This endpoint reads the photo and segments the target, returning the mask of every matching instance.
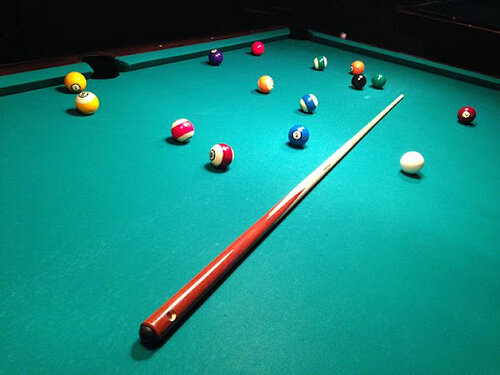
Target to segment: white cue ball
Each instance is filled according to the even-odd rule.
[[[405,172],[411,174],[415,174],[419,172],[423,168],[425,160],[423,156],[419,152],[413,151],[409,151],[402,155],[400,162],[401,169]]]

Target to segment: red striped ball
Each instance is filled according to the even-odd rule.
[[[223,143],[218,143],[211,147],[209,156],[211,163],[215,167],[223,169],[228,167],[234,159],[234,152],[232,148],[228,145]]]
[[[172,136],[179,142],[187,142],[194,134],[194,127],[192,123],[188,120],[183,118],[177,120],[172,123],[171,130]]]

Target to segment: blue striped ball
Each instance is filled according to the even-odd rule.
[[[300,100],[300,106],[303,112],[308,113],[313,113],[316,108],[317,108],[318,104],[318,100],[315,95],[311,94],[305,94]]]

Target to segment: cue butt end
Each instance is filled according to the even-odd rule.
[[[160,337],[152,328],[147,325],[142,324],[140,327],[139,334],[141,344],[147,348],[152,349],[157,348],[160,342]]]

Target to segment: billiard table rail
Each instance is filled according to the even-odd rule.
[[[224,52],[249,47],[256,40],[268,43],[289,38],[304,38],[313,42],[330,46],[362,55],[372,57],[455,79],[494,89],[500,91],[500,79],[486,75],[458,68],[397,52],[391,51],[311,30],[298,30],[289,27],[275,30],[254,33],[233,38],[217,40],[146,52],[121,56],[114,58],[119,72],[127,72],[151,67],[205,56],[208,51],[216,47]],[[78,63],[0,76],[0,96],[4,96],[58,85],[62,83],[66,74],[70,71],[78,71],[87,77],[91,79],[94,72],[86,62]]]

